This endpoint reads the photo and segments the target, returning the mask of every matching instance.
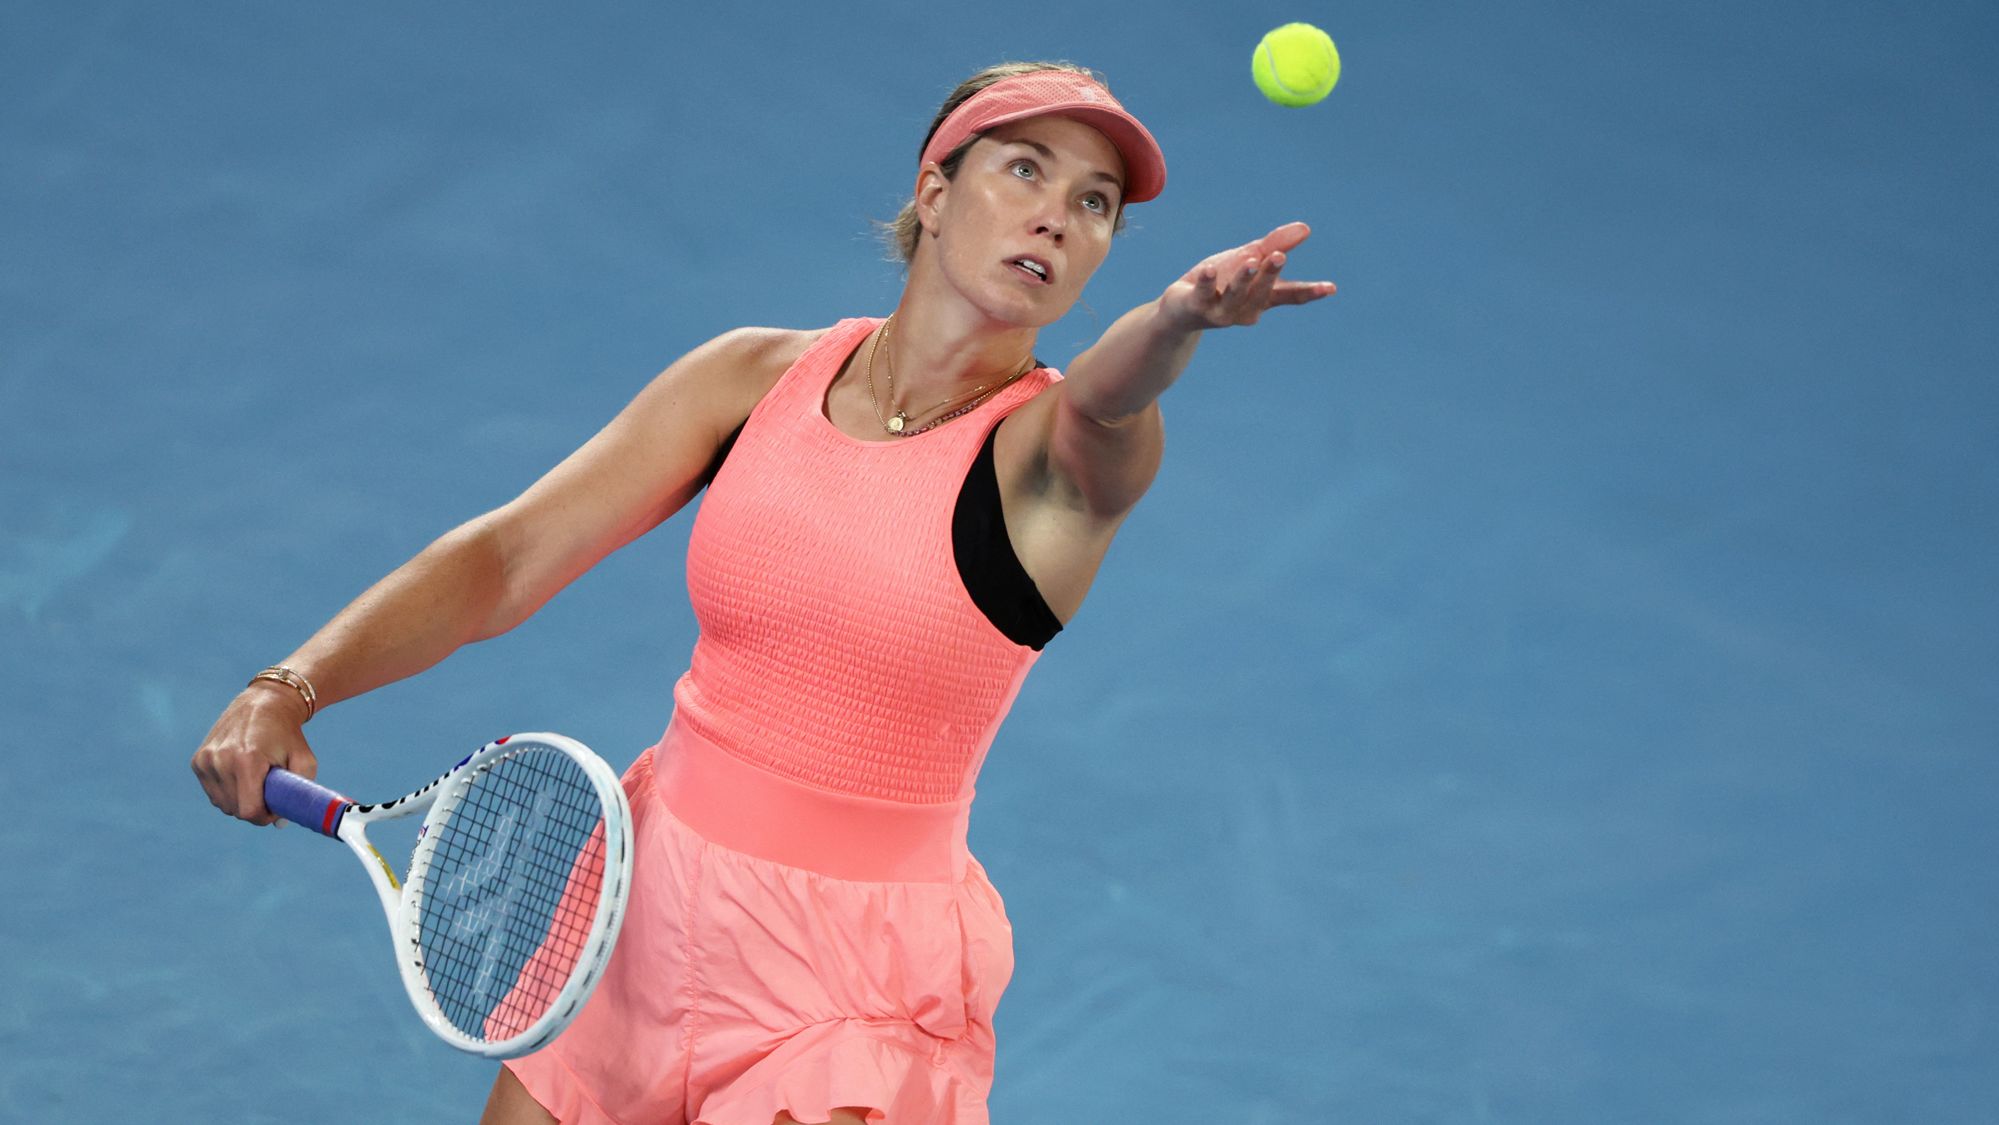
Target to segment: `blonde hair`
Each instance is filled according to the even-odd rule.
[[[920,156],[943,123],[955,110],[974,95],[1001,80],[1025,74],[1046,71],[1064,71],[1082,75],[1108,88],[1108,83],[1099,75],[1085,67],[1064,61],[1009,61],[983,69],[959,84],[940,106],[918,152]],[[906,267],[913,259],[922,233],[913,198],[903,204],[894,221],[874,223],[889,252],[889,260],[902,263]],[[940,161],[940,169],[947,180],[955,178],[966,152],[983,134],[974,134]],[[1124,208],[1121,204],[1114,220],[1114,234],[1125,228]]]

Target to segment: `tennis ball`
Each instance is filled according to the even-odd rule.
[[[1324,98],[1338,82],[1341,61],[1332,39],[1318,27],[1304,23],[1290,23],[1272,30],[1261,39],[1254,53],[1252,71],[1255,83],[1269,100],[1280,105],[1298,107],[1314,104]]]

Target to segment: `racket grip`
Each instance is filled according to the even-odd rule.
[[[344,812],[354,803],[338,793],[300,775],[281,768],[273,768],[268,772],[264,785],[264,797],[270,812],[285,820],[302,825],[329,837],[335,836]]]

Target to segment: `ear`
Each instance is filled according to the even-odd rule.
[[[950,183],[936,162],[926,162],[919,171],[913,195],[916,216],[925,234],[935,235],[938,229],[941,214]]]

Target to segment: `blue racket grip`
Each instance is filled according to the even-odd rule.
[[[342,795],[300,775],[280,768],[273,768],[268,772],[264,785],[264,797],[270,812],[285,820],[305,826],[329,837],[335,836],[344,813],[353,803]]]

